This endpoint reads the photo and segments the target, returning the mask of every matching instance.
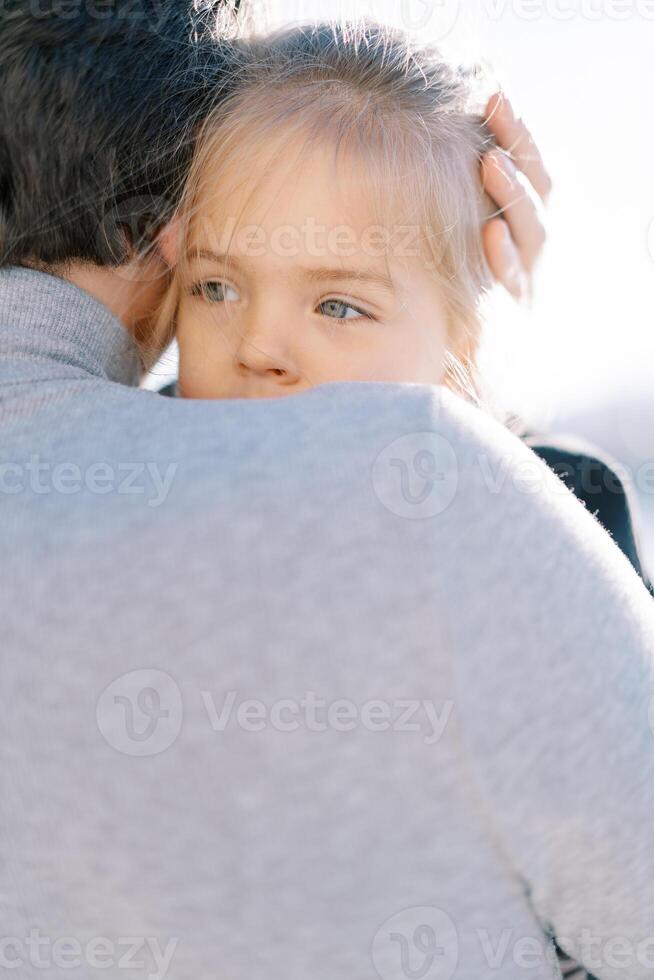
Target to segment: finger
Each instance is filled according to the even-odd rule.
[[[485,224],[482,235],[486,259],[494,279],[500,282],[513,297],[520,302],[525,302],[529,295],[529,282],[507,223],[501,218],[494,218]]]
[[[492,96],[487,105],[487,125],[495,137],[499,146],[508,153],[527,178],[542,201],[546,204],[552,189],[551,178],[545,166],[540,152],[530,132],[522,121],[516,118],[510,102],[503,94],[499,93]]]
[[[506,155],[494,150],[482,160],[482,181],[485,191],[497,205],[497,214],[505,219],[521,256],[523,266],[530,273],[541,253],[546,239],[545,225],[542,214],[542,207],[528,187],[512,162]]]

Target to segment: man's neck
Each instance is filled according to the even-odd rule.
[[[115,267],[103,267],[81,262],[53,267],[44,270],[71,283],[91,295],[105,306],[122,324],[135,341],[140,354],[144,372],[157,358],[159,353],[155,340],[156,313],[163,298],[170,280],[170,269],[158,252],[153,250],[147,257],[133,259],[128,263]]]
[[[67,268],[56,268],[51,270],[55,275],[68,281],[87,292],[109,309],[128,331],[132,330],[131,306],[125,282],[121,279],[116,270],[101,269],[88,265],[75,265]]]

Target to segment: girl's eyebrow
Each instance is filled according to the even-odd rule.
[[[220,254],[208,249],[199,248],[190,250],[187,254],[188,260],[199,259],[204,259],[221,264],[231,264],[235,266],[241,266],[238,260],[234,255]]]
[[[362,270],[338,268],[304,268],[302,270],[306,278],[318,282],[352,280],[380,286],[392,292],[396,290],[392,279],[386,275]]]
[[[349,280],[380,286],[388,291],[395,292],[395,285],[390,276],[381,273],[351,268],[333,267],[321,267],[317,268],[301,266],[297,270],[307,279],[314,282],[327,282]],[[204,259],[220,264],[231,265],[236,269],[244,269],[244,263],[240,261],[238,257],[232,254],[220,254],[208,249],[194,249],[188,254],[188,259]]]

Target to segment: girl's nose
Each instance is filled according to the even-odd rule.
[[[279,385],[288,386],[297,384],[300,379],[300,373],[295,359],[287,349],[281,343],[268,333],[264,335],[260,332],[256,332],[251,335],[246,335],[241,338],[236,348],[235,357],[237,370],[243,375],[252,377]]]

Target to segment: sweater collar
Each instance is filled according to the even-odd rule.
[[[42,272],[20,267],[0,268],[0,359],[3,379],[18,380],[23,376],[34,380],[53,378],[53,368],[56,376],[90,375],[130,386],[138,384],[140,365],[136,344],[120,321],[98,300],[85,291],[67,281]]]

